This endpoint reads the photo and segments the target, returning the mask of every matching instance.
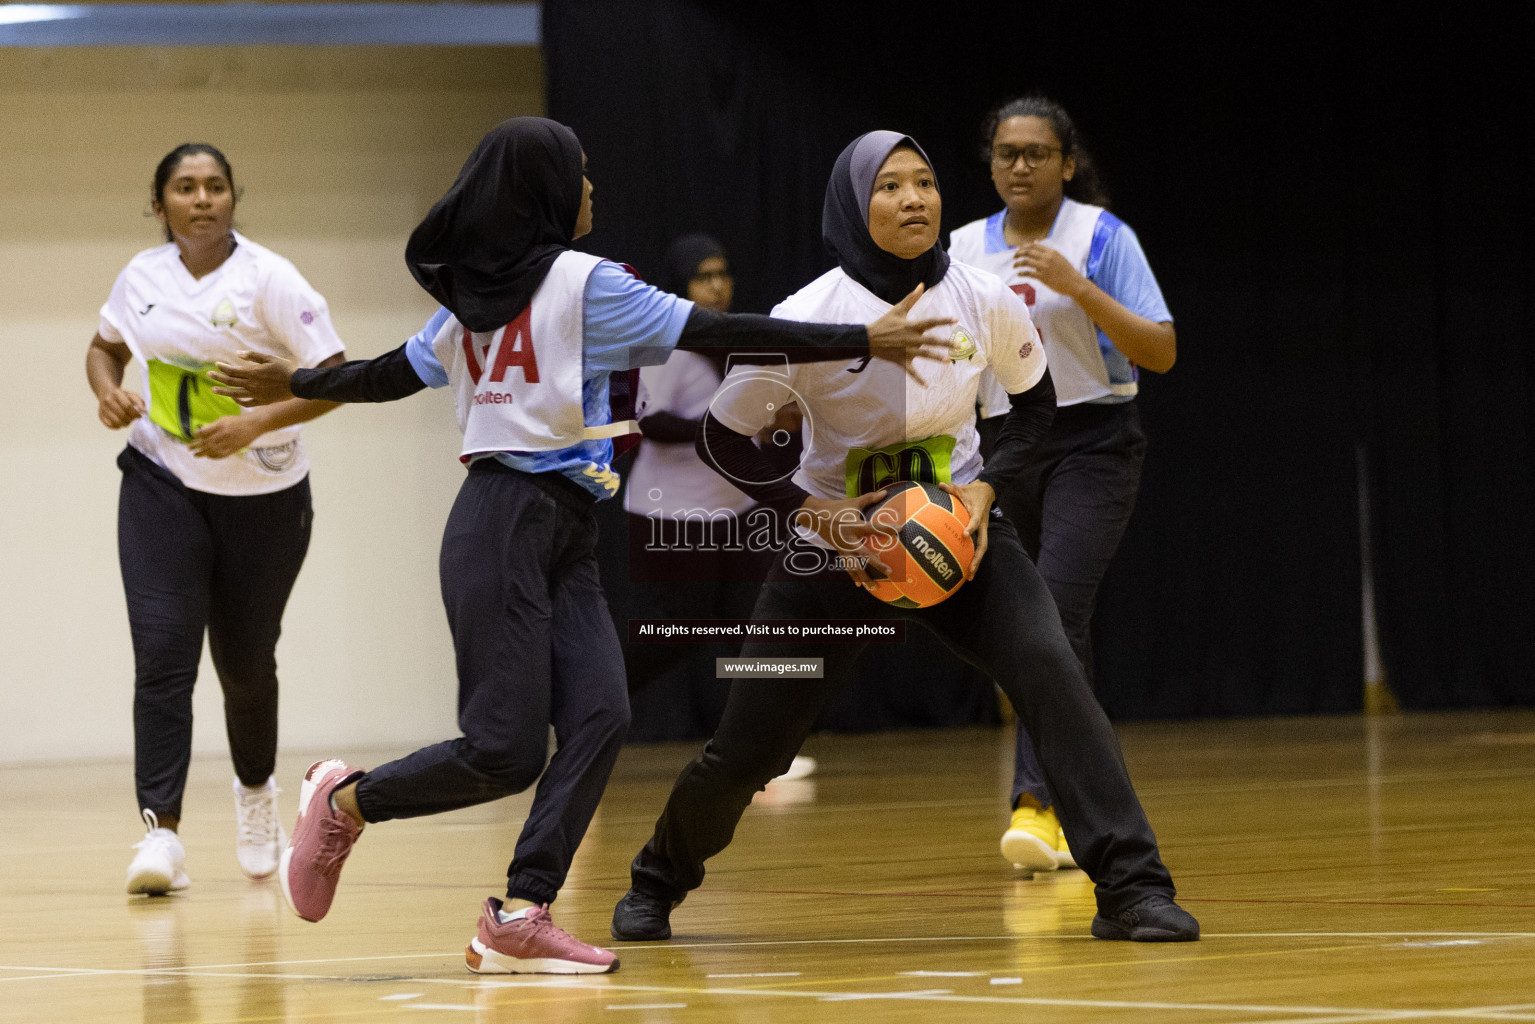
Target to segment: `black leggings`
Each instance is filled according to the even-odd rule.
[[[494,800],[538,786],[508,870],[507,896],[547,904],[556,898],[598,805],[627,730],[629,713],[621,651],[601,588],[594,552],[597,534],[590,496],[555,473],[525,474],[486,459],[475,462],[461,487],[445,528],[440,563],[441,589],[456,654],[460,737],[434,744],[365,773],[355,793],[365,821],[374,822],[434,814]],[[548,757],[548,732],[552,723],[558,747]]]
[[[307,551],[312,519],[309,479],[275,493],[227,497],[193,490],[130,446],[116,460],[122,472],[118,521],[119,554],[135,657],[135,771],[138,805],[162,816],[179,818],[192,745],[192,699],[205,631],[223,692],[227,735],[237,776],[247,787],[263,784],[272,774],[276,755],[278,687],[275,654],[283,611]]]
[[[1030,463],[1021,476],[998,497],[998,504],[1017,526],[1022,541],[1054,599],[1064,629],[1090,686],[1095,682],[1091,626],[1099,586],[1126,530],[1136,501],[1146,443],[1135,402],[1113,405],[1085,403],[1060,409],[1049,436],[1031,452]],[[1035,748],[1020,718],[1016,731],[1013,801],[1028,793],[1044,808],[1053,804]]]
[[[989,550],[978,574],[952,597],[931,609],[907,611],[884,604],[853,585],[841,571],[799,578],[776,566],[760,596],[753,618],[902,618],[928,628],[964,660],[986,672],[1003,689],[1038,742],[1039,759],[1063,810],[1062,820],[1076,861],[1096,883],[1099,909],[1112,914],[1155,892],[1173,896],[1174,888],[1125,767],[1116,736],[1085,681],[1049,594],[1009,522],[998,514],[991,521]],[[809,643],[747,643],[743,657],[824,657],[824,680],[751,679],[732,682],[723,720],[702,754],[681,773],[651,838],[632,863],[633,886],[665,899],[679,900],[703,882],[705,861],[728,846],[739,818],[755,793],[787,769],[829,697],[843,685],[864,645]]]

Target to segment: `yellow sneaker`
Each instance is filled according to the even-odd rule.
[[[1056,850],[1057,867],[1062,868],[1076,868],[1077,864],[1071,852],[1063,831],[1059,827],[1057,831]]]
[[[1000,843],[1002,855],[1017,868],[1035,871],[1051,871],[1057,868],[1056,840],[1060,830],[1056,815],[1052,809],[1041,810],[1027,806],[1020,806],[1013,811],[1010,827],[1004,834]]]

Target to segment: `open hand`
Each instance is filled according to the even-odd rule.
[[[925,357],[937,360],[948,360],[950,353],[948,342],[929,337],[927,332],[936,328],[954,325],[956,321],[948,317],[909,319],[908,314],[925,290],[925,285],[919,283],[916,288],[885,314],[867,326],[871,356],[900,364],[908,376],[924,387],[926,381],[915,371],[914,362],[917,358]]]
[[[208,377],[218,385],[212,389],[214,393],[231,398],[244,408],[267,405],[294,397],[289,386],[296,364],[278,356],[249,351],[240,351],[236,363],[216,362],[217,369],[208,372]]]
[[[977,480],[970,483],[957,486],[949,483],[940,484],[941,490],[956,496],[971,515],[967,530],[974,538],[975,550],[966,574],[966,581],[975,577],[988,545],[988,532],[991,507],[995,499],[995,492],[990,484]]]

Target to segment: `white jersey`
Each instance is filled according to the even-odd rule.
[[[218,268],[198,280],[184,267],[176,244],[169,243],[138,253],[119,275],[100,313],[98,332],[107,341],[126,344],[143,367],[143,386],[149,411],[130,427],[129,444],[194,490],[223,495],[248,495],[274,492],[298,484],[309,471],[299,424],[265,433],[240,452],[222,459],[196,458],[186,445],[197,430],[216,419],[245,412],[233,401],[213,394],[206,373],[217,360],[232,360],[241,349],[281,356],[308,368],[345,349],[332,324],[326,302],[288,260],[236,233],[234,253]]]
[[[586,426],[583,402],[583,297],[587,279],[602,258],[569,250],[557,257],[529,303],[513,322],[490,332],[472,332],[451,315],[446,317],[431,344],[432,353],[443,368],[455,395],[457,417],[464,436],[462,458],[467,461],[477,454],[499,452],[544,452],[567,448],[584,440],[618,436],[633,429],[632,422]]]
[[[911,381],[898,364],[876,359],[733,368],[711,406],[715,418],[739,433],[756,434],[785,402],[799,402],[804,415],[805,452],[794,482],[818,498],[841,498],[875,490],[897,478],[961,484],[973,481],[982,469],[975,420],[977,388],[982,372],[988,369],[1009,393],[1022,393],[1037,384],[1046,371],[1046,356],[1023,302],[993,275],[954,261],[939,284],[922,295],[909,314],[913,318],[954,317],[949,361],[920,360],[915,364],[927,386]],[[868,324],[893,308],[838,269],[832,270],[774,308],[772,316],[804,322]]]
[[[684,517],[702,510],[706,519],[712,512],[725,511],[738,514],[751,507],[753,500],[701,461],[692,442],[659,442],[647,438],[642,441],[629,475],[624,501],[626,512],[652,517]],[[699,353],[675,349],[663,366],[643,366],[639,374],[648,412],[663,411],[691,421],[704,418],[721,378],[713,362]]]
[[[1097,326],[1076,301],[1053,290],[1014,267],[1017,248],[996,243],[999,223],[997,217],[974,221],[950,233],[950,257],[994,273],[1025,300],[1049,352],[1052,378],[1059,406],[1098,401],[1127,401],[1137,394],[1136,368],[1102,336]],[[1092,276],[1091,259],[1121,223],[1102,208],[1065,198],[1044,244],[1059,251],[1082,276]],[[982,416],[996,416],[1007,411],[1006,398],[994,384],[984,380],[981,389]]]

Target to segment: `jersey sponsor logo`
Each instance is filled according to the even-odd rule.
[[[143,309],[138,311],[139,315],[146,315],[155,307],[156,303],[150,303]]]
[[[950,356],[951,364],[971,359],[976,353],[978,349],[977,344],[963,325],[957,325],[951,335],[950,342]]]
[[[1027,359],[1031,354],[1033,350],[1033,341],[1026,341],[1021,346],[1019,350],[1019,357],[1022,359]]]
[[[315,320],[315,316],[313,312],[306,310],[301,313],[299,318],[302,323],[307,326],[312,324]]]
[[[226,297],[220,301],[211,314],[210,321],[214,327],[232,327],[238,322],[233,302]]]

